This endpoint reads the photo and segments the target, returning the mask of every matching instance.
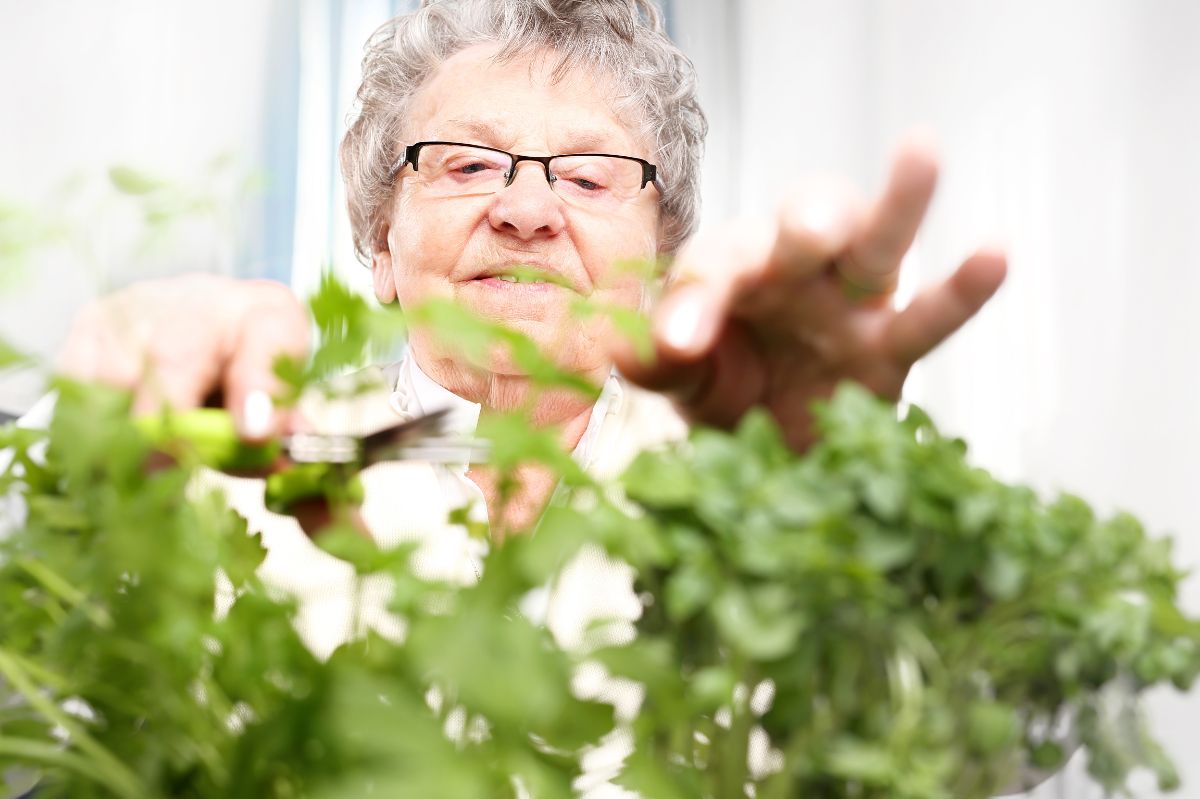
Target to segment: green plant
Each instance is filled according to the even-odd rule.
[[[1069,496],[1045,504],[1026,488],[1003,485],[966,462],[963,442],[942,437],[918,408],[898,419],[894,409],[847,385],[819,411],[822,441],[802,457],[788,451],[768,417],[754,412],[732,433],[698,429],[685,446],[640,456],[617,486],[597,484],[558,449],[551,431],[533,429],[519,414],[497,417],[483,428],[501,470],[532,459],[561,471],[565,494],[533,531],[492,549],[479,582],[469,588],[419,580],[408,570],[409,549],[382,551],[350,528],[343,506],[318,541],[363,576],[384,575],[395,587],[392,608],[405,629],[395,640],[368,635],[321,662],[306,650],[292,626],[292,604],[264,586],[255,573],[264,551],[220,498],[189,491],[196,464],[184,449],[174,467],[147,472],[151,441],[129,415],[126,394],[62,381],[50,430],[3,429],[0,444],[12,452],[0,489],[19,496],[25,519],[0,544],[0,681],[11,695],[0,703],[0,775],[12,763],[41,769],[45,797],[570,796],[583,749],[621,725],[608,704],[575,696],[570,678],[585,661],[644,685],[646,699],[629,728],[637,747],[619,781],[649,797],[742,797],[751,784],[757,796],[985,798],[1025,765],[1056,766],[1066,754],[1050,728],[1070,717],[1097,778],[1116,791],[1133,767],[1148,764],[1170,788],[1175,774],[1148,734],[1105,709],[1105,691],[1118,683],[1130,714],[1139,690],[1167,681],[1185,689],[1200,670],[1200,624],[1179,612],[1168,542],[1149,538],[1131,516],[1098,520],[1083,501]],[[517,608],[589,543],[619,556],[635,568],[645,609],[635,641],[565,651]],[[372,338],[401,331],[395,317],[328,281],[312,305],[324,342],[309,365],[280,364],[292,395],[358,360]],[[429,306],[414,318],[476,349],[502,339],[543,386],[588,387],[561,373],[526,341],[446,306]],[[226,613],[214,614],[220,571],[236,597]],[[752,737],[767,756],[747,762]]]

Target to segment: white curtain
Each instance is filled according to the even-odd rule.
[[[361,75],[360,65],[365,43],[373,31],[396,14],[416,8],[417,0],[300,0],[300,65],[299,136],[296,164],[296,207],[291,285],[303,297],[315,290],[321,274],[327,268],[367,295],[371,290],[368,270],[355,260],[336,148],[346,130]]]

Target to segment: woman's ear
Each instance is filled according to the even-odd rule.
[[[374,291],[377,298],[381,303],[386,304],[393,302],[397,299],[397,292],[391,254],[386,238],[377,244],[372,256],[371,267]]]

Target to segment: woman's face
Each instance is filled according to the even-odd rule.
[[[608,371],[607,325],[571,313],[573,303],[582,297],[605,306],[638,308],[644,289],[643,275],[627,266],[632,261],[654,259],[658,248],[658,191],[650,185],[630,200],[601,212],[566,202],[548,183],[541,163],[520,162],[512,184],[491,194],[447,197],[430,190],[408,166],[400,172],[387,238],[388,251],[376,253],[373,267],[376,293],[384,303],[397,298],[405,309],[431,298],[449,298],[488,320],[500,321],[532,338],[562,366],[583,373],[601,375]],[[404,144],[437,140],[478,144],[528,156],[596,152],[651,158],[646,147],[613,112],[613,89],[607,80],[572,71],[556,82],[551,77],[556,58],[521,58],[501,64],[492,61],[498,47],[477,44],[446,61],[414,99]],[[451,354],[416,332],[410,342],[419,364],[428,372]],[[508,282],[495,275],[519,265],[547,273],[554,282]],[[509,359],[497,353],[487,368],[495,374],[521,374]]]

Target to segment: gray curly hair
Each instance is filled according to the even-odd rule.
[[[382,239],[393,194],[389,170],[396,159],[405,120],[414,96],[445,60],[472,44],[500,42],[499,61],[511,59],[534,50],[550,49],[560,57],[554,75],[560,77],[580,64],[611,75],[621,89],[621,111],[633,111],[648,142],[652,144],[664,190],[660,208],[660,250],[671,253],[693,232],[699,209],[699,170],[707,123],[696,97],[696,74],[690,61],[667,37],[660,12],[651,0],[424,0],[418,12],[399,16],[380,27],[367,41],[362,81],[357,94],[359,109],[342,142],[340,156],[356,252],[365,263],[387,243]]]

